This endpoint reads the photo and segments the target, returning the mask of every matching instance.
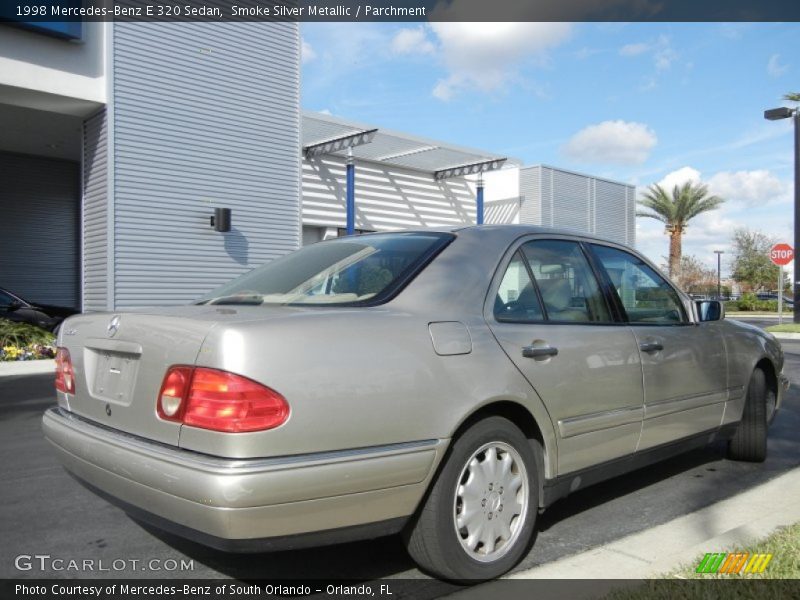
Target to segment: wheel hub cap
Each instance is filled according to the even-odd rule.
[[[457,535],[463,549],[473,558],[482,562],[494,561],[502,557],[513,547],[519,536],[527,515],[530,494],[527,474],[521,456],[514,448],[503,442],[492,442],[482,446],[469,458],[461,472],[454,499],[454,522]]]

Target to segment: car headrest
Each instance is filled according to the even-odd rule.
[[[571,286],[568,279],[559,278],[557,279],[542,279],[538,281],[543,300],[548,310],[557,311],[563,311],[570,307],[572,296]]]

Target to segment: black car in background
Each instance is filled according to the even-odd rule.
[[[778,301],[778,294],[770,292],[760,292],[755,295],[760,300],[771,300]],[[794,308],[794,302],[792,298],[784,294],[783,299],[784,307],[789,308]]]
[[[73,308],[30,303],[19,296],[3,288],[0,288],[0,319],[7,319],[12,321],[29,323],[50,331],[55,331],[58,326],[66,317],[81,312]]]

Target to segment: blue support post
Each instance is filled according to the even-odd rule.
[[[484,186],[482,174],[479,174],[479,177],[477,185],[476,206],[476,222],[478,226],[484,224]]]
[[[354,235],[355,231],[355,167],[353,158],[351,153],[347,157],[346,172],[346,234],[349,236]]]

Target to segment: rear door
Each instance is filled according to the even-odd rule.
[[[644,418],[640,450],[715,429],[720,425],[728,394],[727,361],[721,321],[694,323],[689,319],[680,297],[670,283],[640,258],[619,248],[592,243],[590,248],[598,263],[609,279],[620,308],[625,314],[638,345],[642,364],[645,393]]]
[[[629,328],[616,321],[580,244],[572,239],[531,239],[512,248],[490,293],[491,302],[485,315],[495,336],[509,357],[528,380],[544,402],[558,434],[558,473],[563,474],[633,453],[639,440],[643,410],[642,372],[635,338]]]

